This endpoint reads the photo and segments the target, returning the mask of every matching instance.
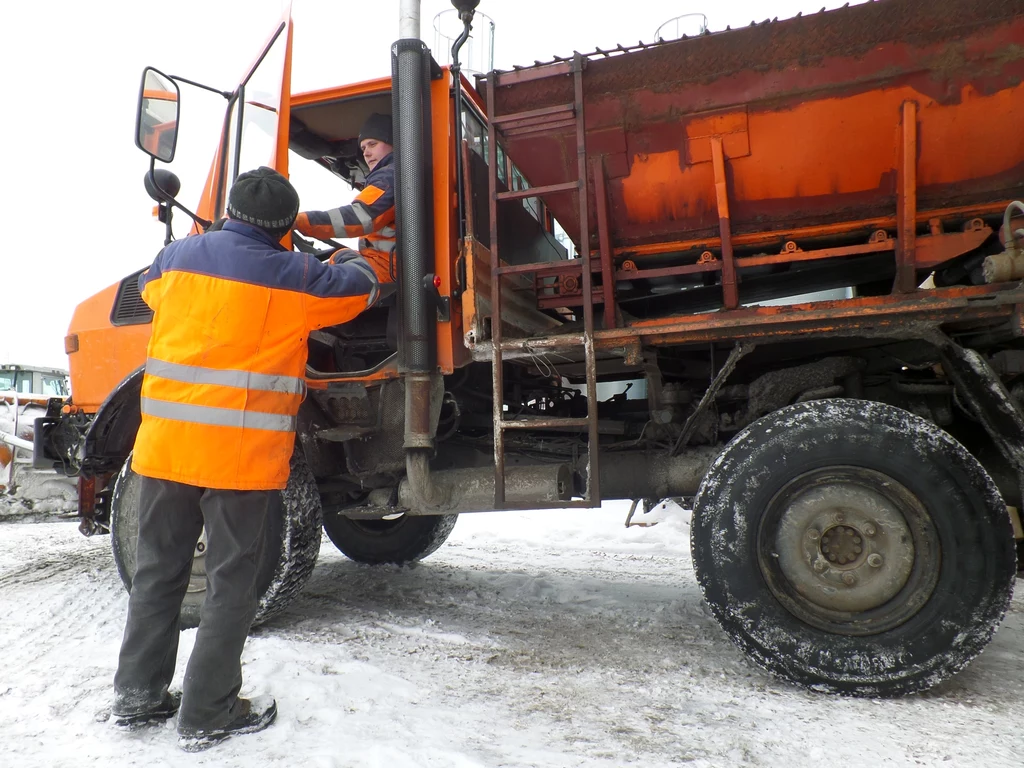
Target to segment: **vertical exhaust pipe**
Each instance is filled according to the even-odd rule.
[[[392,46],[392,116],[395,140],[396,183],[397,272],[400,326],[399,366],[405,383],[405,440],[407,474],[412,490],[424,506],[438,506],[442,493],[431,480],[429,466],[435,427],[431,394],[440,388],[436,364],[436,312],[429,282],[433,272],[432,166],[430,120],[430,52],[419,38],[419,1],[402,0],[400,7],[400,38]]]

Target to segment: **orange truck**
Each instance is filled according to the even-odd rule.
[[[392,46],[392,77],[305,93],[290,93],[291,21],[285,18],[242,83],[227,93],[223,133],[195,214],[174,199],[178,180],[154,162],[173,158],[182,80],[146,69],[136,143],[153,157],[147,183],[167,224],[175,208],[193,217],[195,234],[224,213],[226,190],[240,169],[319,167],[344,202],[367,173],[357,148],[358,128],[371,111],[393,114],[397,173],[396,294],[351,323],[311,333],[295,465],[263,560],[261,618],[280,608],[310,574],[323,528],[341,552],[362,563],[409,563],[439,548],[461,512],[597,506],[607,500],[633,500],[630,515],[668,497],[692,503],[692,555],[700,588],[716,620],[750,659],[800,686],[852,695],[891,696],[924,689],[962,669],[990,640],[1009,605],[1018,565],[1024,448],[1024,204],[1024,20],[1018,0],[887,0],[680,40],[594,51],[466,80],[457,63],[477,1],[455,0],[467,30],[454,49],[456,65],[439,68],[422,42],[406,35]],[[130,462],[151,313],[139,296],[136,272],[79,305],[66,338],[74,397],[38,423],[35,459],[78,475],[83,532],[111,531],[117,564],[128,587],[134,568],[137,484]],[[183,621],[195,622],[205,587],[201,540]]]

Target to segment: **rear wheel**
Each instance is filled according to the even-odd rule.
[[[935,425],[895,407],[866,401],[822,400],[781,409],[746,428],[726,448],[707,473],[695,501],[691,543],[698,580],[712,613],[737,645],[757,663],[787,679],[810,688],[853,695],[888,696],[922,690],[957,672],[986,647],[1010,603],[1015,569],[1014,543],[1007,509],[990,477],[964,447]]]
[[[301,456],[297,451],[293,458],[287,487],[272,499],[268,516],[268,526],[258,557],[257,592],[260,597],[254,625],[261,623],[280,611],[297,595],[313,571],[319,551],[322,514],[320,498],[315,479]],[[140,476],[132,470],[130,455],[115,481],[111,499],[111,531],[114,559],[125,587],[130,591],[137,564],[137,537],[138,533]],[[182,629],[198,627],[201,607],[206,595],[205,531],[196,546],[188,591],[183,601],[180,624]]]
[[[324,515],[324,528],[331,540],[340,551],[354,561],[369,564],[395,564],[402,565],[422,559],[435,551],[445,542],[455,525],[459,515],[421,516],[403,514],[392,519],[355,519],[344,516],[341,512],[329,512]]]

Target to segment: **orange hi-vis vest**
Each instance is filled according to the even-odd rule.
[[[138,280],[144,301],[155,311],[141,398],[142,422],[135,443],[132,466],[141,475],[207,488],[266,491],[285,487],[294,445],[297,413],[304,394],[308,331],[350,321],[377,298],[378,284],[370,265],[352,252],[345,263],[323,264],[311,256],[286,251],[263,230],[230,219],[221,230],[170,243]]]
[[[389,154],[381,160],[367,176],[365,186],[351,204],[326,211],[312,211],[299,213],[294,226],[300,233],[321,239],[359,237],[359,251],[371,264],[381,283],[393,282],[392,260],[396,244],[394,183],[395,179],[394,154]]]

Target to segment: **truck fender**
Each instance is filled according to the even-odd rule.
[[[131,451],[141,422],[141,390],[145,367],[143,365],[133,371],[116,386],[99,407],[85,438],[85,457],[119,458],[122,463]]]

